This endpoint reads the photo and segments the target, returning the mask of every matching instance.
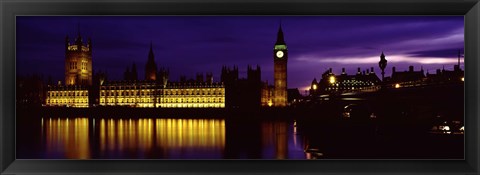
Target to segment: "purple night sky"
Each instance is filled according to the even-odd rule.
[[[419,70],[420,66],[432,73],[443,66],[448,70],[453,70],[453,64],[457,64],[458,50],[464,48],[464,16],[458,16],[88,16],[74,17],[48,16],[38,17],[18,16],[17,21],[16,45],[17,75],[38,74],[51,75],[54,81],[64,81],[64,45],[66,34],[72,40],[76,37],[79,25],[84,42],[87,37],[92,38],[93,52],[93,71],[107,71],[109,80],[121,80],[126,67],[136,63],[140,80],[144,78],[144,71],[150,45],[152,41],[157,66],[170,68],[170,81],[178,81],[180,76],[184,75],[188,78],[194,78],[197,72],[213,72],[215,81],[219,81],[222,65],[239,67],[240,77],[246,77],[247,65],[259,65],[262,70],[262,80],[268,80],[269,84],[273,84],[273,49],[280,21],[282,26],[289,52],[288,69],[288,88],[299,88],[302,94],[314,78],[318,80],[323,72],[331,67],[337,75],[344,66],[348,74],[354,74],[359,66],[364,70],[373,66],[377,75],[381,77],[378,63],[381,52],[385,53],[388,63],[385,76],[390,76],[392,66],[396,67],[397,71],[407,70],[409,65],[415,66],[415,70]],[[463,57],[460,65],[463,70]]]

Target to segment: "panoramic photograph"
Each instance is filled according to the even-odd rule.
[[[464,16],[16,16],[16,159],[155,159],[170,160],[259,159],[268,160],[287,159],[294,160],[317,159],[464,159],[464,100]]]

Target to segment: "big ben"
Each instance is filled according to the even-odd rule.
[[[273,106],[278,107],[283,107],[287,106],[287,71],[288,51],[287,46],[284,40],[283,30],[280,25],[277,35],[277,40],[274,46],[273,54],[274,62],[274,91]]]

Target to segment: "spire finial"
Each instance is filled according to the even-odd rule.
[[[277,40],[276,45],[285,45],[284,37],[282,27],[282,23],[280,18],[278,33],[277,34]]]
[[[150,50],[152,53],[153,47],[153,42],[151,40],[150,45]]]
[[[79,38],[81,36],[80,31],[80,23],[77,23],[77,26],[78,30],[77,28],[78,36]]]
[[[153,43],[151,40],[150,45],[150,47],[148,59],[150,61],[151,59],[152,63],[154,59],[153,48]]]
[[[282,19],[280,17],[279,26],[280,31],[282,27]]]
[[[82,40],[80,30],[80,23],[77,23],[77,38],[75,40],[76,44],[78,44],[82,43]]]

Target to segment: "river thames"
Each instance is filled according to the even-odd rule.
[[[87,117],[73,116],[59,117],[39,116],[27,119],[17,119],[17,155],[17,159],[352,159],[376,158],[387,159],[462,159],[464,142],[463,132],[443,131],[433,132],[408,123],[379,125],[380,121],[366,122],[351,120],[347,118],[336,120],[298,120],[292,119],[240,120],[228,118],[133,118]]]
[[[94,108],[77,109],[69,108],[39,108],[17,107],[16,128],[17,159],[196,159],[417,159],[464,159],[464,109],[463,86],[441,88],[392,91],[355,98],[345,98],[322,100],[288,108],[264,108],[256,110],[202,109],[186,109]]]

